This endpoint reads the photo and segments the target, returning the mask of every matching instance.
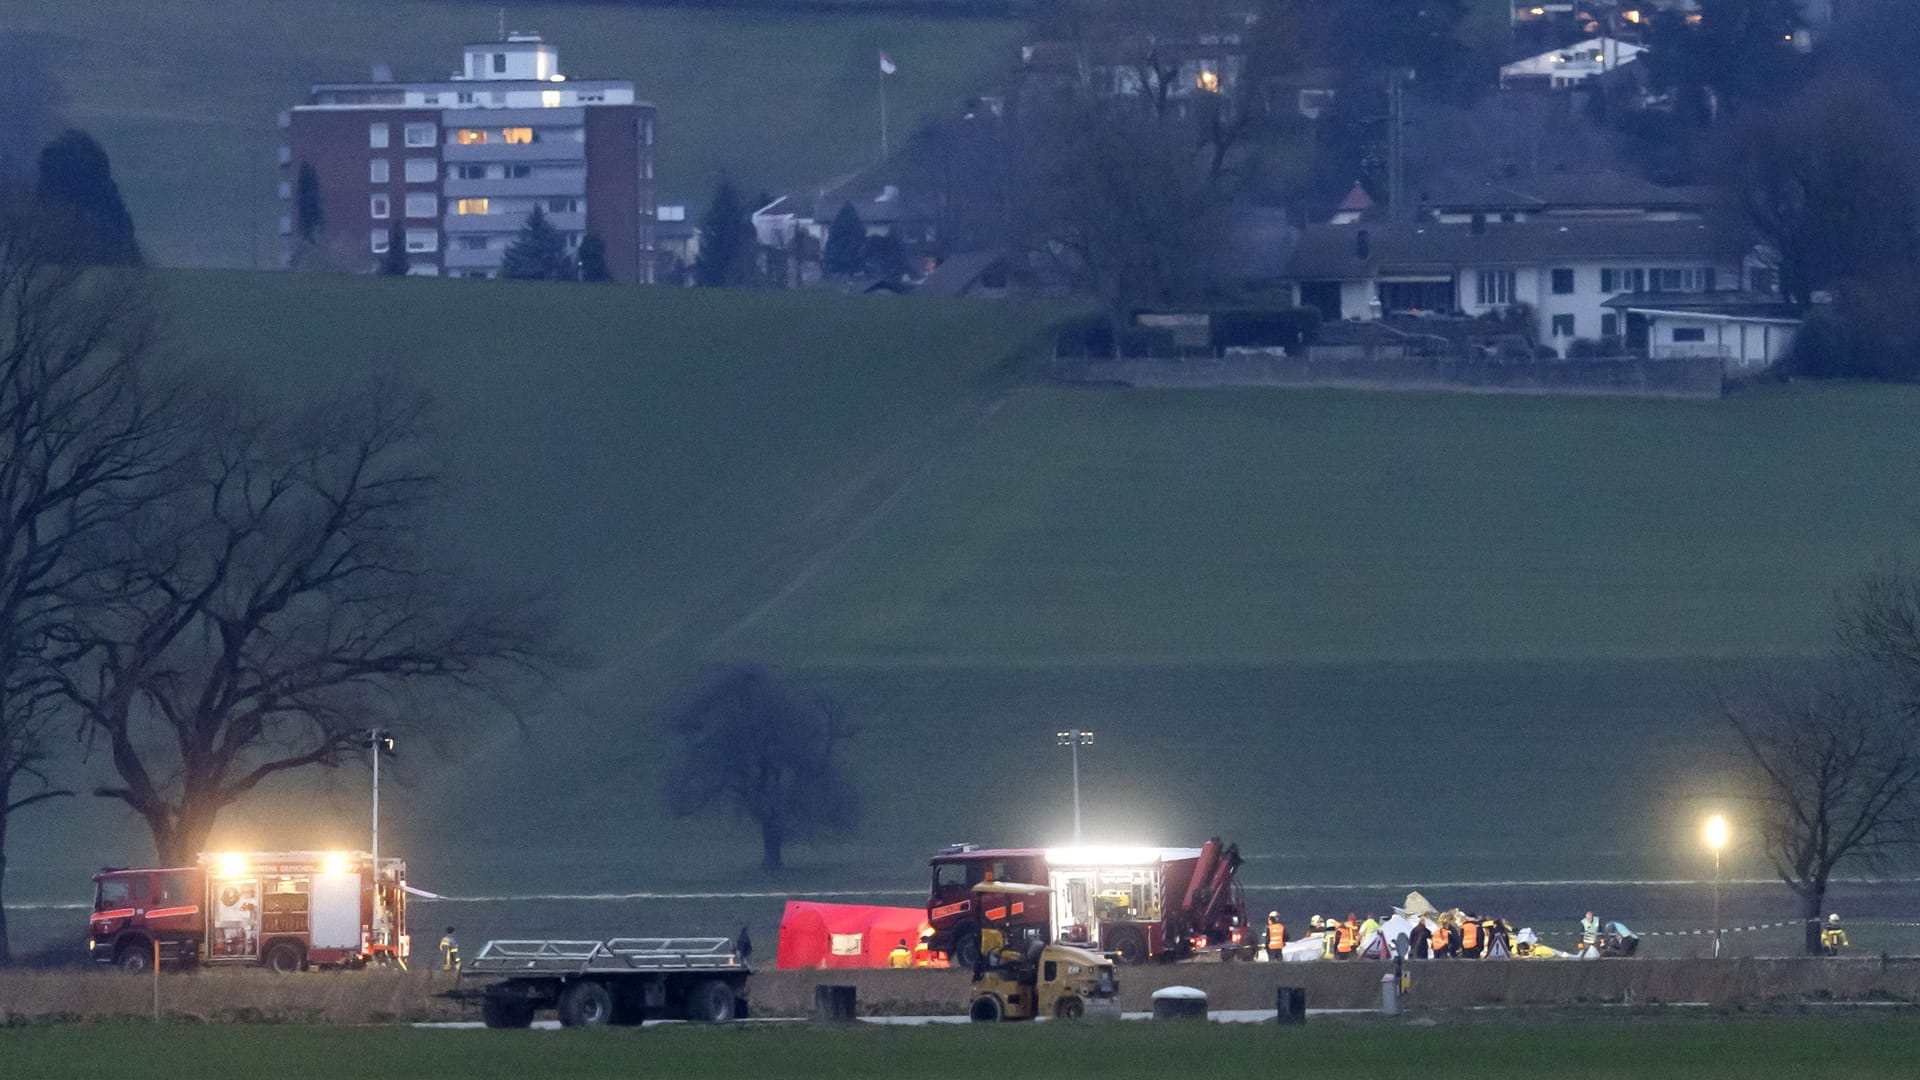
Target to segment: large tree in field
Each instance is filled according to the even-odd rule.
[[[738,190],[730,180],[723,178],[717,185],[700,226],[700,246],[694,268],[695,284],[707,287],[723,287],[752,284],[756,277],[757,240],[749,209],[744,204]]]
[[[783,869],[786,844],[848,830],[858,824],[862,811],[862,797],[840,760],[855,731],[833,701],[799,692],[773,670],[755,665],[739,665],[716,671],[690,695],[667,712],[662,723],[669,748],[665,793],[667,810],[681,817],[716,809],[730,809],[753,823],[760,832],[763,870],[770,873]]]
[[[36,199],[47,212],[58,214],[70,222],[65,257],[74,261],[113,266],[139,265],[142,261],[132,220],[124,205],[106,152],[88,133],[70,129],[50,142],[39,155]]]
[[[46,770],[50,729],[61,722],[58,667],[67,658],[80,629],[71,591],[85,576],[99,569],[104,535],[137,509],[167,470],[179,421],[166,396],[145,384],[153,337],[152,311],[143,281],[128,273],[87,270],[65,259],[65,222],[30,207],[0,206],[0,891],[5,883],[7,834],[10,815],[40,802],[72,793],[51,787]],[[9,947],[4,907],[0,905],[0,965],[8,960]]]
[[[106,749],[114,778],[95,793],[125,803],[149,826],[160,858],[170,865],[190,861],[203,846],[220,813],[272,776],[352,758],[369,726],[430,733],[518,708],[554,661],[548,622],[525,599],[480,585],[454,565],[428,529],[441,488],[428,439],[428,409],[424,397],[376,382],[303,410],[272,410],[231,389],[206,407],[194,454],[165,496],[121,530],[111,564],[89,582],[88,615],[76,644],[85,654],[66,667],[63,692],[84,717],[91,744]]]

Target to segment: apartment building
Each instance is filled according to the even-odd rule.
[[[307,101],[282,114],[282,230],[290,259],[299,238],[298,180],[301,164],[312,165],[318,183],[319,229],[315,242],[336,265],[372,270],[385,255],[398,222],[412,275],[497,277],[506,251],[536,206],[575,249],[589,233],[601,237],[615,281],[651,284],[654,264],[656,111],[626,80],[572,79],[562,73],[556,48],[536,34],[511,34],[502,41],[465,45],[461,69],[442,81],[396,82],[389,79],[313,86]]]

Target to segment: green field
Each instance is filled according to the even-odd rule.
[[[68,98],[67,120],[92,132],[106,147],[149,258],[173,266],[277,266],[278,180],[276,115],[300,100],[312,82],[365,80],[372,62],[387,62],[399,78],[440,76],[458,66],[461,44],[495,36],[497,7],[460,0],[220,0],[161,5],[141,0],[8,0],[0,30],[41,39]],[[888,87],[893,131],[902,136],[921,118],[955,108],[967,93],[983,89],[1016,61],[1023,22],[858,14],[804,15],[574,3],[507,6],[512,29],[537,29],[558,46],[566,72],[635,80],[637,93],[660,107],[660,201],[703,204],[722,169],[750,190],[812,187],[878,158],[877,52],[885,48],[900,66]]]
[[[450,542],[484,567],[548,587],[598,666],[574,680],[527,737],[475,728],[400,761],[383,833],[426,887],[458,895],[673,891],[764,894],[720,904],[606,906],[597,920],[688,931],[737,918],[763,926],[788,891],[882,889],[910,898],[932,847],[957,840],[1013,844],[1066,840],[1071,810],[1054,729],[1076,722],[1099,732],[1082,770],[1090,838],[1143,841],[1239,840],[1251,886],[1699,876],[1698,816],[1734,795],[1719,777],[1727,743],[1709,708],[1711,683],[1739,666],[1819,654],[1833,590],[1879,556],[1914,552],[1920,468],[1910,453],[1920,390],[1858,386],[1760,388],[1720,402],[1317,392],[1159,393],[1049,387],[1008,360],[1058,313],[1041,308],[766,292],[639,291],[230,273],[165,274],[180,349],[295,390],[389,367],[430,386],[442,401],[454,498],[444,523]],[[789,875],[762,879],[753,834],[727,818],[674,821],[662,815],[651,712],[706,660],[768,658],[842,698],[863,727],[851,764],[867,781],[871,814],[856,836],[792,853]],[[93,865],[145,858],[138,830],[95,802],[24,814],[15,825],[10,896],[69,899]],[[255,848],[339,845],[364,823],[364,776],[352,771],[310,790],[269,792],[223,818],[216,843]],[[487,925],[566,924],[553,910],[499,907]],[[1729,877],[1767,875],[1746,846],[1730,853]]]
[[[0,1049],[13,1075],[47,1078],[137,1075],[154,1078],[335,1077],[348,1065],[359,1075],[416,1077],[661,1076],[731,1080],[753,1076],[964,1080],[994,1074],[1147,1078],[1209,1075],[1347,1078],[1686,1078],[1739,1080],[1910,1077],[1920,1029],[1911,1018],[1731,1018],[1515,1022],[1445,1022],[1432,1028],[1318,1021],[1301,1030],[1247,1025],[1125,1025],[1070,1028],[1050,1025],[1022,1029],[963,1027],[827,1030],[783,1026],[721,1031],[695,1029],[586,1032],[424,1031],[394,1028],[111,1026],[22,1029],[0,1032]]]

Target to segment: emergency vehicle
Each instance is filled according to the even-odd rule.
[[[1210,952],[1224,958],[1251,957],[1255,938],[1244,921],[1245,901],[1236,876],[1242,860],[1236,846],[1214,839],[1197,848],[1078,847],[1051,849],[982,849],[970,844],[953,845],[935,854],[926,917],[934,932],[930,947],[947,952],[958,966],[972,966],[978,955],[982,924],[1001,923],[1016,933],[1030,926],[1050,941],[1090,946],[1131,963]],[[992,881],[1046,885],[1044,892],[1003,897],[978,892],[975,887]]]
[[[158,957],[161,963],[264,966],[278,973],[313,967],[359,967],[376,961],[404,964],[411,951],[406,921],[407,891],[404,860],[382,857],[377,875],[367,852],[294,851],[200,854],[194,867],[106,869],[93,877],[95,892],[87,945],[93,961],[145,972]]]

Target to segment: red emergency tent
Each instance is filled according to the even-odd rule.
[[[912,950],[927,919],[924,909],[789,901],[785,908],[778,938],[776,967],[783,970],[814,969],[883,968],[889,966],[889,955],[901,940]]]

